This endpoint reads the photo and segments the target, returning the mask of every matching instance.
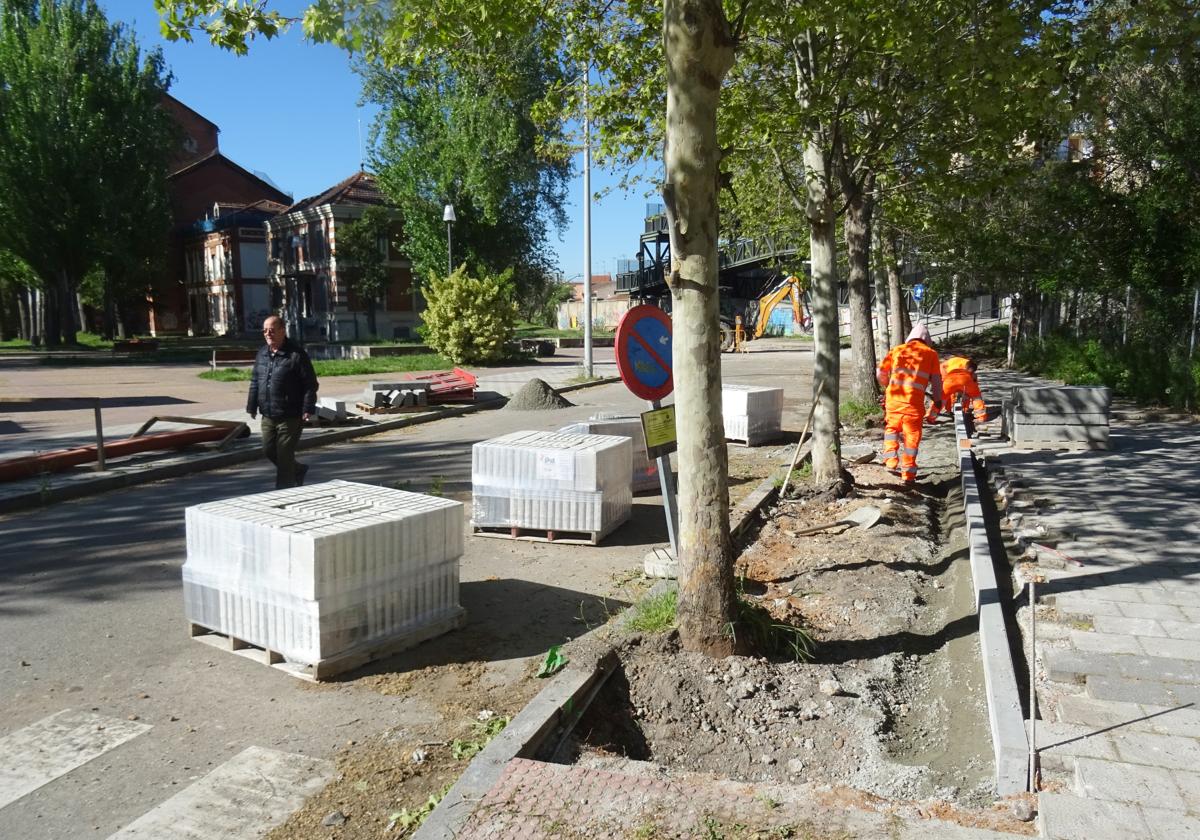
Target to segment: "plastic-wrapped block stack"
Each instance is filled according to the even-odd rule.
[[[625,436],[630,438],[632,443],[632,467],[631,486],[634,493],[660,490],[657,461],[648,458],[643,428],[640,417],[599,414],[592,416],[589,420],[569,425],[559,430],[561,433],[572,434]]]
[[[197,505],[186,509],[187,559],[183,567],[184,605],[189,622],[278,653],[289,661],[309,665],[384,643],[399,650],[407,637],[413,644],[463,624],[465,613],[459,602],[459,562],[464,549],[464,506],[460,502],[354,482],[334,481]]]
[[[633,447],[630,437],[531,431],[522,431],[474,444],[472,455],[473,523],[476,528],[512,528],[542,531],[590,532],[595,542],[626,521],[631,513],[632,496],[630,479]]]
[[[1003,402],[1004,431],[1013,444],[1036,448],[1052,448],[1059,446],[1107,448],[1109,436],[1109,417],[1111,405],[1111,391],[1104,387],[1068,386],[1013,387],[1011,399]]]
[[[722,410],[725,438],[753,446],[779,439],[781,434],[783,403],[783,388],[725,383],[722,386]]]

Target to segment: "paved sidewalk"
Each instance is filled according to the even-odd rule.
[[[1036,730],[1044,781],[1040,801],[1042,836],[1059,840],[1200,837],[1200,524],[1200,425],[1193,423],[1112,423],[1110,451],[1012,451],[984,442],[979,449],[996,458],[1014,485],[1008,513],[1011,522],[1031,542],[1050,546],[1060,553],[1039,552],[1039,563],[1050,567],[1050,583],[1038,588],[1038,674],[1040,715]],[[996,399],[1000,377],[981,376],[985,394]],[[1019,616],[1023,631],[1027,629],[1028,610]]]

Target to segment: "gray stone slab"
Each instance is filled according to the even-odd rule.
[[[1184,798],[1174,783],[1171,771],[1160,767],[1108,761],[1078,756],[1075,760],[1076,792],[1089,799],[1122,802],[1181,811],[1186,809]]]
[[[1200,597],[1197,593],[1168,590],[1164,589],[1146,589],[1141,592],[1141,598],[1145,603],[1172,605],[1181,607],[1192,607]]]
[[[1030,424],[1014,422],[1006,428],[1011,440],[1018,443],[1033,442],[1081,442],[1100,445],[1109,442],[1109,430],[1107,426],[1092,426],[1057,424]]]
[[[1187,809],[1200,813],[1200,772],[1189,770],[1175,770],[1170,774],[1179,791]]]
[[[1125,617],[1132,618],[1150,619],[1161,622],[1166,621],[1185,621],[1185,616],[1179,607],[1171,605],[1125,602],[1120,604],[1120,611]]]
[[[1200,662],[1157,656],[1110,655],[1067,649],[1047,649],[1043,658],[1047,676],[1051,680],[1062,682],[1079,682],[1082,678],[1093,675],[1119,677],[1127,679],[1200,685]]]
[[[1092,616],[1107,615],[1111,616],[1124,617],[1120,604],[1115,601],[1109,601],[1079,593],[1072,592],[1052,596],[1052,603],[1062,614]]]
[[[1146,836],[1148,829],[1139,809],[1135,806],[1122,803],[1096,801],[1069,795],[1043,792],[1039,796],[1039,810],[1043,837],[1053,840],[1129,840]]]
[[[1121,761],[1158,767],[1193,771],[1200,766],[1200,740],[1183,736],[1140,732],[1114,733],[1111,737]]]
[[[1153,656],[1168,657],[1183,660],[1200,661],[1200,640],[1190,639],[1141,637],[1139,640],[1143,648]]]
[[[1161,620],[1160,624],[1169,637],[1179,639],[1200,640],[1200,625],[1187,621],[1179,621]]]
[[[1011,400],[1013,408],[1027,411],[1057,413],[1100,413],[1108,415],[1111,407],[1111,390],[1101,386],[1013,386]]]
[[[1197,816],[1176,811],[1145,807],[1142,810],[1142,815],[1147,827],[1149,840],[1194,840],[1200,836],[1200,820]]]
[[[1133,636],[1153,636],[1166,637],[1167,633],[1157,621],[1147,618],[1130,618],[1105,615],[1096,615],[1093,624],[1097,632],[1112,634],[1121,634]]]
[[[1101,412],[1090,413],[1086,412],[1072,413],[1044,412],[1034,412],[1014,407],[1011,413],[1013,422],[1032,425],[1047,424],[1063,424],[1105,426],[1109,426],[1109,416]]]
[[[1086,631],[1072,630],[1069,637],[1072,645],[1078,650],[1091,652],[1138,655],[1145,655],[1148,651],[1140,645],[1136,636]]]
[[[1038,721],[1036,731],[1039,759],[1043,765],[1052,768],[1069,768],[1073,759],[1083,757],[1114,761],[1119,760],[1119,756],[1112,741],[1105,732],[1097,728],[1069,723]]]
[[[1101,729],[1117,726],[1126,726],[1146,716],[1142,706],[1135,703],[1099,700],[1085,695],[1062,695],[1057,700],[1055,705],[1058,721],[1071,724]]]
[[[1190,703],[1200,703],[1200,687],[1178,684],[1171,684],[1149,680],[1136,680],[1106,676],[1089,676],[1086,681],[1087,694],[1097,699],[1129,702],[1159,706],[1172,707]]]

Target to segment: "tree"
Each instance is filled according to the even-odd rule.
[[[339,271],[348,269],[350,287],[359,298],[367,303],[368,329],[372,337],[377,335],[376,310],[379,298],[387,288],[389,277],[387,262],[388,251],[392,244],[392,213],[380,206],[368,206],[361,216],[337,232],[337,256]]]
[[[132,254],[142,256],[162,247],[169,222],[164,177],[175,142],[173,122],[158,105],[170,82],[158,50],[144,56],[120,25],[110,25],[93,0],[34,0],[5,3],[0,10],[0,245],[16,254],[46,280],[46,339],[49,344],[74,341],[76,296],[79,283],[93,264],[106,262],[114,278]]]
[[[415,68],[389,67],[378,59],[358,64],[367,96],[385,108],[376,125],[375,165],[382,187],[401,210],[405,221],[401,247],[413,263],[416,277],[445,270],[447,241],[441,213],[446,202],[455,205],[454,260],[476,271],[495,273],[511,268],[519,295],[543,285],[551,267],[546,247],[548,226],[564,224],[563,205],[569,168],[565,158],[554,153],[562,133],[557,126],[537,125],[530,115],[534,104],[542,99],[560,76],[555,62],[547,58],[535,38],[507,42],[502,55],[493,58],[511,69],[511,78],[497,86],[492,67],[463,61],[454,67]]]

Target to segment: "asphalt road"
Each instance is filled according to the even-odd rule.
[[[259,462],[56,505],[0,519],[0,758],[0,838],[125,837],[161,837],[161,825],[183,819],[155,811],[184,788],[193,799],[174,799],[176,810],[207,814],[196,837],[228,837],[221,815],[204,811],[202,794],[276,819],[297,804],[284,794],[248,803],[224,791],[244,789],[237,772],[274,773],[271,790],[312,790],[331,772],[327,761],[342,744],[406,722],[436,720],[439,711],[403,697],[383,696],[351,680],[317,687],[188,639],[179,573],[184,559],[184,509],[189,505],[271,489],[269,465]],[[617,596],[613,578],[637,570],[647,549],[667,539],[656,498],[638,497],[632,520],[595,549],[468,537],[462,565],[462,600],[471,621],[465,629],[389,660],[386,668],[399,672],[470,651],[487,663],[489,679],[512,679],[532,656],[587,630],[578,613],[599,607],[596,598]],[[439,481],[448,496],[469,500],[471,444],[518,429],[553,429],[600,411],[639,411],[643,406],[618,383],[571,393],[575,408],[552,412],[488,411],[309,451],[309,484],[334,478],[388,484],[406,481],[417,492]],[[779,350],[725,357],[726,380],[785,385],[785,429],[799,429],[806,409],[811,355],[795,342]]]

